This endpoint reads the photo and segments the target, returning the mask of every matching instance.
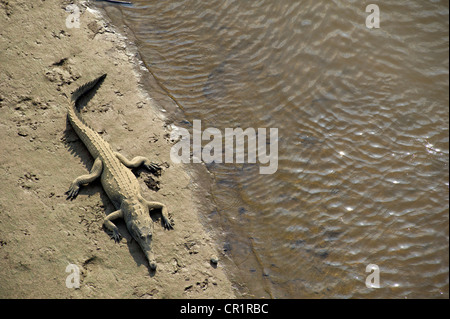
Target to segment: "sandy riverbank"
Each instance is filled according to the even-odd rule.
[[[127,45],[127,40],[86,6],[86,1],[40,0],[36,1],[24,0],[12,1],[0,0],[0,174],[2,178],[0,189],[0,298],[234,298],[234,290],[220,262],[217,267],[210,263],[211,257],[219,254],[209,233],[203,229],[193,198],[192,180],[182,167],[171,163],[169,155],[171,143],[164,115],[149,95],[141,88],[136,58]],[[156,221],[153,248],[158,266],[156,273],[150,272],[145,258],[137,244],[131,241],[123,223],[118,224],[125,238],[117,245],[102,228],[102,219],[114,209],[98,182],[83,189],[75,201],[66,201],[64,193],[74,178],[85,173],[91,168],[93,160],[66,120],[67,98],[74,89],[106,72],[107,78],[83,114],[86,120],[115,149],[130,158],[138,155],[145,156],[162,165],[164,169],[160,178],[137,170],[144,198],[164,202],[168,207],[176,229],[167,232]],[[80,289],[66,288],[66,266],[76,264],[81,270]],[[70,3],[75,3],[80,10],[80,28],[68,28],[65,22],[70,13],[65,10]]]

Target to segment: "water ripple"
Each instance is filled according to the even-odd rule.
[[[275,127],[279,129],[278,171],[272,175],[259,175],[258,164],[217,164],[208,166],[215,177],[211,195],[217,207],[211,221],[225,232],[223,248],[236,264],[235,276],[255,297],[412,298],[448,297],[448,125],[448,6],[437,2],[381,1],[381,28],[370,30],[366,28],[364,7],[354,1],[217,1],[136,1],[134,7],[121,8],[124,20],[136,36],[141,54],[154,75],[183,109],[186,120],[201,119],[203,127],[215,127],[221,130],[228,127]],[[365,286],[365,268],[370,262],[380,266],[382,289],[370,289]]]

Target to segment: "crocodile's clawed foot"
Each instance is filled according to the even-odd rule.
[[[115,242],[118,243],[121,241],[122,236],[119,231],[118,229],[114,229],[112,232],[111,239],[114,239]]]
[[[145,169],[146,169],[156,175],[159,176],[161,175],[161,168],[158,164],[154,163],[144,163],[143,165]]]
[[[173,229],[173,225],[171,223],[169,219],[163,216],[162,219],[163,225],[165,229],[169,230]]]
[[[69,200],[69,199],[72,200],[76,198],[79,192],[79,186],[75,185],[71,185],[71,186],[67,192],[65,192],[65,195],[67,195],[66,199]]]

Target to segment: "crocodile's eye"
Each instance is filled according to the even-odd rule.
[[[141,234],[140,237],[142,239],[150,239],[152,238],[152,234],[150,233],[146,234]]]

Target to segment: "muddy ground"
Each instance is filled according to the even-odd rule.
[[[0,175],[2,179],[0,186],[0,298],[234,298],[236,291],[228,279],[220,261],[221,255],[215,246],[214,235],[206,231],[202,225],[192,189],[197,184],[183,166],[171,163],[169,154],[171,145],[170,133],[164,113],[152,98],[152,93],[142,89],[135,55],[125,39],[106,21],[89,8],[87,1],[35,0],[0,1]],[[83,188],[76,200],[67,201],[64,194],[75,177],[87,173],[93,164],[92,158],[65,118],[68,99],[72,90],[106,72],[108,77],[81,115],[113,148],[129,158],[140,155],[147,157],[163,166],[162,176],[155,176],[143,170],[135,170],[145,198],[166,203],[174,224],[174,230],[164,230],[157,212],[153,216],[155,222],[153,248],[158,266],[156,272],[151,271],[137,243],[131,240],[123,222],[117,222],[124,237],[120,243],[114,242],[102,227],[103,217],[115,210],[98,181]],[[80,10],[80,28],[69,28],[65,22],[70,14],[66,9],[73,2]],[[80,269],[80,288],[67,288],[65,279],[74,272],[65,272],[70,263]],[[216,266],[210,260],[215,255],[220,258]]]

